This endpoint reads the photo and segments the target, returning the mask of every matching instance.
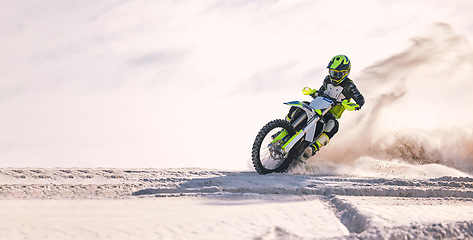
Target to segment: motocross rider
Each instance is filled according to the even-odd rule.
[[[342,104],[334,106],[323,118],[325,125],[323,133],[308,147],[304,151],[303,157],[307,159],[314,155],[322,147],[328,144],[331,138],[338,132],[339,125],[338,120],[346,109],[350,111],[355,110],[359,110],[365,102],[364,98],[357,88],[352,80],[348,78],[351,67],[351,63],[347,56],[343,55],[337,55],[331,59],[327,67],[329,70],[329,74],[325,78],[322,85],[318,91],[307,87],[302,90],[303,94],[312,96],[313,98],[325,94],[329,96]],[[288,113],[287,120],[290,121],[295,112],[293,111]],[[356,104],[349,101],[353,98]]]

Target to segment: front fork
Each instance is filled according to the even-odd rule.
[[[286,142],[289,137],[286,129],[284,129],[271,136],[273,139],[272,141],[268,146],[270,150],[270,154],[273,159],[281,159],[286,157],[287,155],[283,148],[283,146]]]
[[[301,129],[288,140],[288,133],[284,128],[281,132],[277,133],[270,145],[271,152],[276,151],[278,156],[282,153],[285,157],[297,143],[301,141],[301,140],[306,134],[305,129]],[[295,129],[305,120],[307,119],[307,114],[302,114],[301,116],[291,123]],[[302,144],[298,148],[297,156],[302,154],[303,150],[310,145],[310,142],[302,140]],[[282,145],[281,147],[281,143],[285,143]],[[316,119],[311,119],[312,121]]]
[[[287,136],[287,132],[285,133],[281,132],[269,146],[271,150],[271,155],[275,155],[273,157],[274,159],[278,159],[282,157],[287,157],[288,154],[294,147],[296,152],[296,156],[300,156],[304,151],[311,143],[302,139],[304,135],[305,135],[303,130],[300,130],[295,134],[288,140],[286,139],[290,136]],[[278,139],[282,140],[281,141],[275,140],[282,135],[284,137]],[[301,142],[300,145],[296,143]]]

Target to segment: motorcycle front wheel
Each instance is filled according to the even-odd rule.
[[[285,153],[281,147],[296,133],[293,127],[289,122],[279,119],[278,120],[274,120],[265,125],[259,132],[254,142],[252,150],[252,160],[255,170],[260,174],[266,174],[274,172],[285,172],[294,159],[294,151],[290,151],[289,153]]]

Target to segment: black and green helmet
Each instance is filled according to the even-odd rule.
[[[331,80],[334,85],[338,85],[339,84],[344,80],[345,80],[349,73],[351,68],[351,63],[347,56],[343,55],[338,55],[334,57],[333,57],[329,63],[327,67],[329,70],[329,75]]]

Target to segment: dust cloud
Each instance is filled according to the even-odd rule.
[[[448,24],[438,23],[431,26],[425,33],[411,39],[404,51],[376,63],[360,72],[357,76],[351,76],[366,99],[366,105],[358,112],[346,112],[340,122],[340,130],[329,145],[308,161],[308,166],[316,165],[322,161],[329,160],[335,164],[354,165],[367,159],[383,161],[400,161],[414,165],[437,164],[450,167],[468,173],[473,173],[473,112],[469,105],[473,91],[473,49],[466,36],[456,33]]]

